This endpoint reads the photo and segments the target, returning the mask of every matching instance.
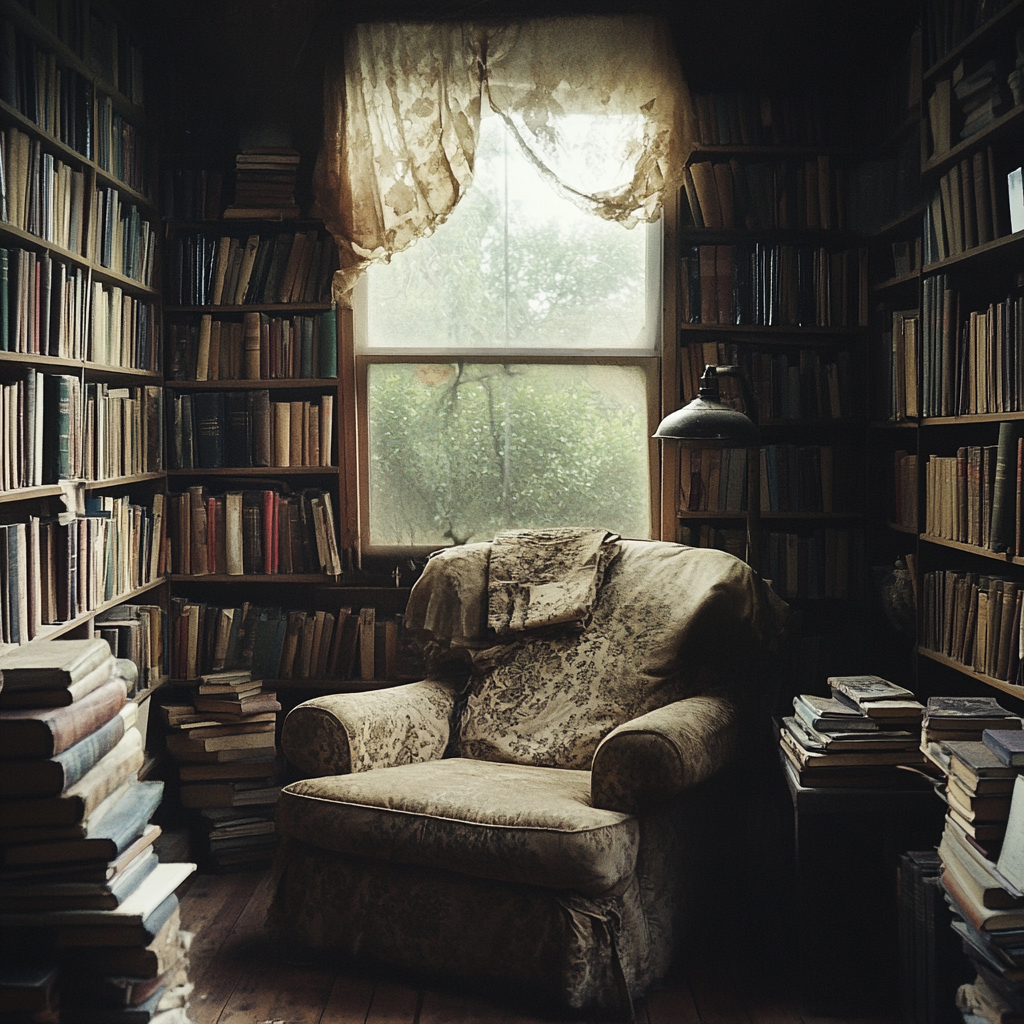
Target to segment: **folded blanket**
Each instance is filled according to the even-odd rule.
[[[481,640],[486,634],[485,609],[490,544],[485,542],[457,546],[439,550],[431,555],[420,579],[411,591],[405,615],[405,624],[411,628],[428,630],[437,641],[458,646]]]
[[[618,552],[617,535],[601,529],[567,527],[546,529],[505,531],[497,535],[491,545],[487,590],[488,594],[487,625],[500,636],[558,624],[574,623],[582,627],[589,622],[606,568]]]

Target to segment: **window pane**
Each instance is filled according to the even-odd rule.
[[[447,221],[432,234],[394,257],[390,265],[374,265],[366,272],[359,340],[364,350],[404,348],[549,349],[631,349],[656,347],[660,254],[649,261],[651,243],[660,241],[660,226],[640,225],[630,230],[581,210],[558,196],[526,159],[498,116],[483,118],[473,184]],[[602,131],[622,132],[617,118],[574,115],[565,120],[579,123],[571,134],[581,173],[604,154]]]
[[[391,364],[368,365],[370,537],[371,545],[435,545],[489,539],[500,529],[574,525],[605,527],[630,537],[649,537],[648,431],[645,370],[637,366],[539,365],[462,363]]]

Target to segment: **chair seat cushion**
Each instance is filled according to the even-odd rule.
[[[434,867],[483,878],[577,891],[592,895],[608,893],[630,880],[635,868],[639,833],[636,818],[624,813],[596,809],[590,804],[591,772],[453,758],[296,782],[283,789],[276,807],[279,832],[315,846],[365,858]]]

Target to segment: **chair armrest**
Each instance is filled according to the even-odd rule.
[[[615,728],[603,739],[595,753],[592,768],[592,803],[595,808],[634,813],[641,807],[670,799],[710,777],[730,761],[737,747],[739,718],[737,706],[730,700],[715,694],[691,697],[662,707]]]
[[[441,758],[447,745],[456,694],[446,685],[430,681],[421,681],[379,690],[322,696],[300,704],[287,715],[282,732],[282,748],[289,761],[310,777],[342,774]]]

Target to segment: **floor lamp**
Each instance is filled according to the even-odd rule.
[[[689,448],[745,448],[747,453],[747,547],[746,562],[756,571],[760,572],[760,434],[757,422],[756,402],[746,377],[740,367],[707,364],[701,378],[698,397],[664,418],[653,436]],[[746,413],[740,412],[721,402],[718,377],[736,377]]]

